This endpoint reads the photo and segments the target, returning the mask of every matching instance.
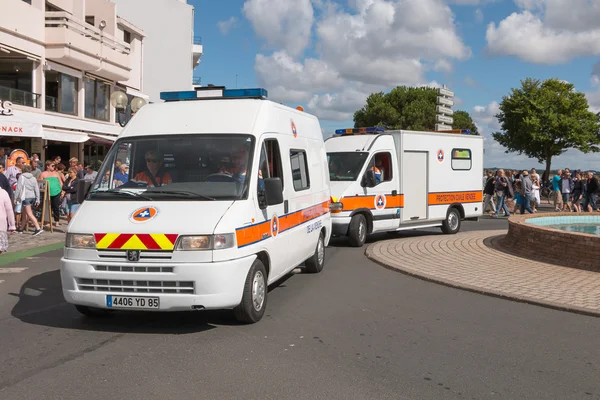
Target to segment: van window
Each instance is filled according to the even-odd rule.
[[[327,158],[329,169],[330,181],[356,181],[361,170],[368,156],[368,152],[332,152],[327,154]]]
[[[452,152],[451,162],[451,166],[453,170],[462,170],[466,171],[471,170],[472,164],[472,155],[470,149],[453,149]]]
[[[258,181],[258,192],[263,191],[264,189],[263,179],[268,178],[275,178],[280,177],[283,186],[284,181],[282,168],[281,155],[278,143],[276,139],[266,139],[261,147],[261,154],[258,168],[259,172]]]
[[[302,150],[290,150],[290,158],[292,173],[293,184],[296,191],[301,191],[310,188],[310,182],[308,168],[308,164],[307,159],[306,152]]]
[[[392,158],[390,152],[384,152],[380,153],[376,153],[371,159],[368,165],[367,170],[372,170],[375,172],[377,184],[384,182],[391,181],[393,177],[392,174]]]
[[[254,145],[254,138],[248,135],[230,134],[172,134],[170,135],[126,137],[115,142],[104,161],[90,191],[89,200],[116,201],[137,201],[141,200],[172,201],[194,201],[239,200],[247,198],[250,179],[254,179],[256,168],[252,168]],[[124,165],[128,166],[119,176],[116,167]]]

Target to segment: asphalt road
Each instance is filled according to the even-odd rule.
[[[23,272],[1,275],[0,294],[0,399],[309,399],[600,399],[600,319],[480,295],[430,283],[386,269],[367,261],[362,250],[345,247],[344,242],[334,242],[327,252],[327,266],[320,275],[294,274],[269,291],[267,316],[256,325],[237,325],[226,311],[168,314],[121,314],[107,320],[93,321],[80,316],[61,296],[58,267],[60,251],[5,266],[12,268],[28,267]],[[464,229],[485,229],[506,226],[506,220],[486,220],[464,225]]]

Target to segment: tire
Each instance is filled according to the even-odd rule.
[[[449,208],[446,219],[443,221],[441,229],[444,234],[456,234],[460,230],[461,224],[461,219],[460,212],[455,208]]]
[[[308,273],[317,273],[321,272],[324,266],[325,254],[324,236],[323,232],[321,232],[315,249],[315,253],[308,259],[306,260],[305,265],[305,271]]]
[[[267,303],[267,294],[268,290],[267,283],[267,275],[265,267],[261,261],[257,258],[252,265],[245,281],[241,303],[234,309],[235,318],[240,322],[249,324],[258,322],[264,315]],[[255,307],[255,299],[257,304],[260,303],[260,307]]]
[[[351,220],[349,227],[348,234],[348,238],[350,243],[352,247],[362,247],[366,241],[367,233],[367,222],[365,216],[362,214],[356,214]]]
[[[75,305],[76,310],[83,315],[87,317],[94,318],[102,318],[107,317],[110,313],[110,311],[92,307],[77,305]]]

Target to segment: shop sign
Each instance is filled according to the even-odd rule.
[[[10,116],[13,115],[13,108],[12,110],[13,105],[12,102],[5,100],[1,100],[0,98],[0,115],[6,116]]]
[[[28,153],[21,149],[16,149],[11,152],[11,153],[7,160],[7,164],[6,168],[11,167],[9,166],[14,166],[18,157],[23,157],[25,164],[30,164]]]

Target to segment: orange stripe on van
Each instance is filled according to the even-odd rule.
[[[278,217],[279,225],[277,235],[295,227],[329,213],[329,201],[327,201],[308,208],[304,209],[284,215]],[[238,247],[242,247],[250,245],[272,237],[271,226],[271,219],[257,224],[236,229],[236,238]]]
[[[345,197],[339,200],[343,205],[343,211],[351,211],[359,209],[364,209],[375,210],[375,199],[376,195],[370,195],[364,196]],[[404,207],[404,194],[394,195],[385,195],[386,201],[386,209],[391,208],[400,208]]]
[[[429,205],[446,205],[456,203],[471,203],[482,202],[483,197],[482,190],[477,191],[451,192],[429,193],[428,198]]]

